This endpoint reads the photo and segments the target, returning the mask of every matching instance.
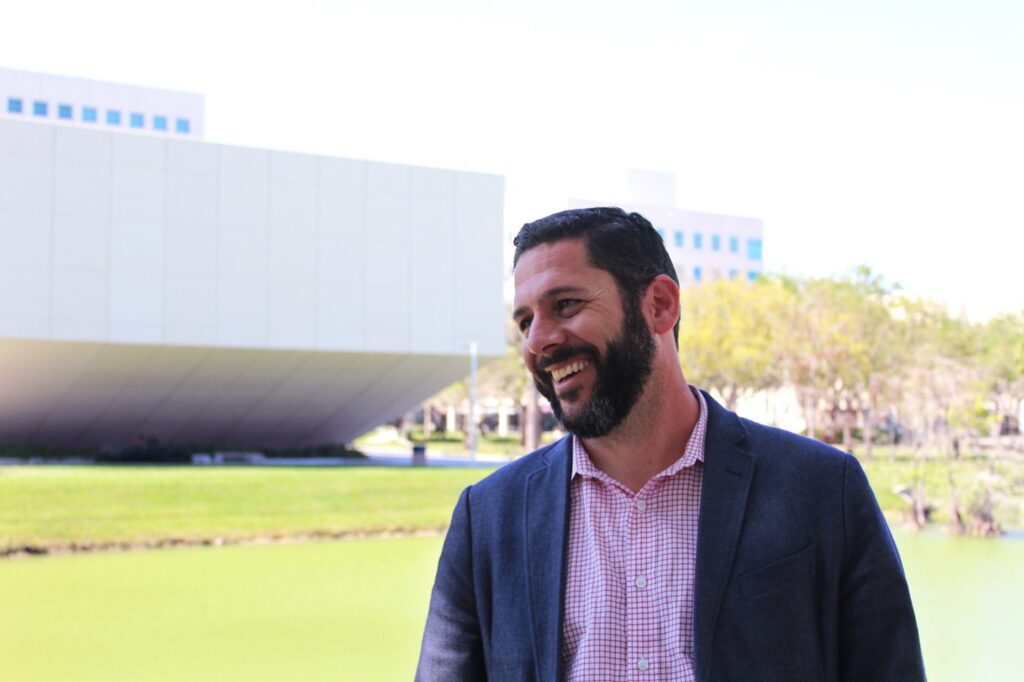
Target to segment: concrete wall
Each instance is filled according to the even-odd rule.
[[[320,436],[346,440],[466,374],[468,343],[476,340],[483,357],[503,354],[501,234],[503,179],[495,176],[245,148],[0,119],[0,360],[73,356],[92,369],[96,380],[72,382],[79,401],[89,403],[88,391],[103,387],[102,376],[128,372],[109,356],[98,366],[88,359],[111,348],[160,347],[153,356],[176,371],[155,371],[131,387],[152,398],[152,414],[186,377],[211,371],[209,357],[230,363],[236,349],[302,354],[337,353],[334,372],[379,369],[375,377],[361,379],[361,409],[374,418],[336,419],[337,426],[318,429]],[[43,426],[59,417],[44,398],[29,400],[33,381],[29,375],[18,389],[0,387],[0,400],[9,418],[0,439],[47,441],[47,433],[86,433],[104,440],[131,436],[126,427]],[[197,398],[222,420],[245,418],[228,401],[219,407],[210,392]],[[206,349],[208,360],[184,362],[171,350]],[[283,443],[310,439],[282,422]],[[267,361],[266,381],[283,378],[280,361]],[[402,356],[362,367],[359,356]],[[336,413],[353,397],[331,400],[324,396]],[[438,371],[414,368],[408,356],[421,360]],[[162,425],[159,436],[174,438],[174,427]],[[411,382],[419,388],[403,394],[402,387]]]

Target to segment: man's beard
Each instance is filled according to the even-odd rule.
[[[581,438],[597,438],[606,435],[616,428],[628,415],[641,395],[651,372],[654,349],[653,339],[638,305],[627,304],[620,337],[608,343],[603,359],[595,346],[589,344],[563,348],[536,365],[543,379],[533,377],[538,390],[550,403],[556,417],[567,430]],[[589,401],[577,409],[573,415],[567,415],[555,391],[551,375],[542,370],[571,358],[585,356],[596,371]],[[566,400],[575,400],[583,388],[575,388],[565,394]]]

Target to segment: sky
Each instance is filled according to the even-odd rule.
[[[626,173],[631,168],[675,173],[679,208],[757,217],[764,221],[764,268],[793,275],[835,276],[865,264],[912,295],[934,299],[975,320],[1024,308],[1024,4],[1014,0],[862,0],[858,2],[622,0],[496,2],[463,0],[291,1],[61,2],[0,0],[0,66],[201,93],[205,96],[207,141],[492,173],[506,176],[505,231],[565,207],[570,197],[623,201]]]

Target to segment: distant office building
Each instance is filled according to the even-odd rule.
[[[55,125],[201,140],[204,128],[202,95],[0,68],[0,119],[45,122]]]
[[[763,272],[763,225],[760,219],[692,211],[675,208],[675,177],[670,174],[641,171],[629,171],[630,191],[629,201],[619,204],[625,210],[639,212],[650,220],[664,240],[683,286],[722,278],[754,280]],[[569,202],[572,208],[607,205],[607,201],[575,199]]]
[[[44,76],[36,79],[1,71],[0,93],[6,113],[0,120],[0,425],[0,443],[115,444],[142,437],[197,444],[284,446],[347,441],[418,403],[469,372],[469,343],[476,341],[482,359],[503,355],[505,346],[501,284],[501,225],[504,180],[499,176],[202,143],[202,98]],[[87,108],[98,111],[99,122],[80,119]],[[120,111],[120,124],[105,123],[108,111]],[[168,118],[169,131],[153,126],[157,116]],[[142,115],[143,128],[132,128],[132,114]],[[178,119],[188,120],[188,132],[175,131]],[[64,105],[71,107],[71,122],[59,116]]]

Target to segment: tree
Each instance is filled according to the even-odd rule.
[[[736,401],[742,389],[757,390],[779,385],[781,377],[775,370],[773,343],[775,328],[773,319],[780,305],[780,292],[776,283],[766,280],[753,283],[722,279],[687,290],[681,296],[682,303],[679,356],[690,382],[719,391],[729,409],[735,409]]]

